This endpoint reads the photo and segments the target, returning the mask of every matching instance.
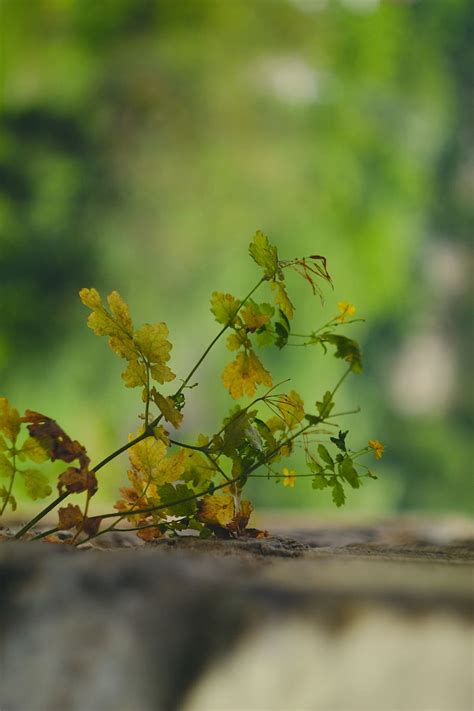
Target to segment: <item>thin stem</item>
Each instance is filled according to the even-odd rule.
[[[81,522],[77,528],[76,532],[73,537],[71,543],[74,544],[78,537],[81,533],[84,527],[85,522],[87,518],[89,507],[91,496],[90,490],[87,488],[86,496],[86,500]]]
[[[247,476],[249,477],[248,478],[278,478],[283,479],[285,478],[283,474],[251,474]],[[315,477],[314,473],[309,473],[305,474],[296,474],[292,475],[292,478]]]
[[[17,473],[16,466],[16,456],[14,453],[12,460],[13,471],[11,477],[10,483],[7,494],[5,498],[4,503],[0,512],[0,516],[2,516],[10,499],[16,474]],[[15,447],[16,439],[13,443],[13,447]]]
[[[70,492],[65,491],[52,502],[43,509],[32,519],[20,529],[15,536],[16,540],[20,538],[31,528],[65,499],[70,495]],[[121,453],[127,450],[150,435],[147,428],[143,433],[116,450],[97,464],[91,471],[95,473]]]
[[[180,504],[195,500],[219,490],[237,482],[268,462],[278,451],[299,436],[312,425],[306,425],[271,451],[263,462],[258,462],[247,471],[237,476],[218,485],[211,485],[202,491],[183,498],[176,501],[142,509],[137,509],[132,512],[136,514],[151,513],[159,510],[168,509]],[[105,529],[92,535],[75,545],[79,546],[109,531]],[[125,512],[113,512],[97,517],[103,519],[110,518],[123,517]]]
[[[111,532],[109,531],[115,530],[116,526],[125,518],[129,516],[131,512],[135,509],[138,503],[134,503],[128,511],[122,513],[122,515],[108,527],[104,531],[104,533]],[[147,482],[145,486],[139,496],[139,500],[143,498],[146,494],[151,483],[151,477]]]
[[[238,307],[232,315],[228,322],[224,325],[205,350],[180,387],[175,394],[175,396],[181,393],[215,344],[229,327],[241,308],[246,302],[265,280],[263,277],[249,292],[240,303]]]
[[[54,528],[50,529],[40,533],[34,536],[32,540],[39,540],[47,536],[55,533],[60,530],[61,530],[58,526]]]
[[[148,428],[149,411],[150,401],[150,366],[148,361],[146,361],[146,380],[147,378],[146,386],[146,391],[145,414],[145,424]]]
[[[231,483],[231,479],[229,477],[220,466],[217,461],[213,458],[209,452],[205,451],[204,454],[213,465],[214,469],[216,469],[227,481],[227,482]]]
[[[240,410],[224,425],[221,428],[214,436],[216,437],[220,436],[223,432],[245,412],[255,405],[259,402],[263,402],[268,405],[267,399],[271,392],[277,388],[285,383],[291,380],[288,378],[274,385],[262,396],[256,398],[246,406]]]
[[[229,320],[221,329],[208,346],[174,395],[175,397],[181,393],[215,344],[229,327],[240,309],[265,280],[264,276],[250,291],[240,303],[235,312]],[[154,427],[156,427],[162,418],[162,413],[149,424],[147,420],[148,416],[148,407],[146,413],[145,429],[143,433],[113,452],[102,460],[91,470],[95,473],[119,455],[147,437],[152,436]],[[21,538],[28,530],[45,516],[69,495],[69,491],[64,493],[43,509],[16,534],[15,538]],[[149,397],[147,397],[147,404],[149,407]]]
[[[69,492],[64,492],[53,501],[40,512],[24,526],[19,530],[15,536],[15,539],[19,539],[31,528],[46,515],[65,499],[69,496]]]
[[[169,442],[174,445],[182,448],[199,451],[205,453],[208,447],[208,445],[200,446],[191,445],[186,443],[180,442],[173,439],[169,438]]]
[[[327,419],[345,416],[359,413],[361,411],[360,407],[356,407],[358,408],[352,410],[340,412],[328,415],[325,419]]]
[[[95,473],[98,471],[116,457],[144,439],[152,435],[151,429],[155,426],[155,421],[145,429],[143,433],[142,433],[119,448],[99,462],[91,471]]]

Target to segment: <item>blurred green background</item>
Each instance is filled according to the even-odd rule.
[[[290,281],[297,310],[295,323],[317,327],[335,313],[337,300],[349,300],[368,321],[346,330],[362,342],[366,371],[346,384],[337,404],[345,408],[360,404],[363,413],[346,421],[354,448],[375,437],[386,443],[386,455],[378,467],[380,479],[349,495],[347,510],[374,514],[397,510],[472,511],[472,320],[469,272],[474,176],[473,124],[474,8],[471,0],[333,0],[0,0],[1,75],[0,180],[0,390],[20,410],[28,407],[53,416],[99,460],[135,430],[141,406],[137,393],[120,386],[121,362],[85,326],[86,312],[76,295],[80,286],[94,286],[104,293],[116,288],[129,303],[136,322],[167,321],[174,345],[172,367],[183,378],[216,331],[208,300],[213,289],[244,295],[255,281],[258,272],[246,250],[257,227],[267,233],[283,257],[325,254],[336,286],[323,307],[296,278]],[[305,348],[262,354],[277,379],[288,377],[308,402],[314,402],[341,373],[341,363]],[[197,374],[200,387],[190,392],[185,437],[214,429],[231,404],[218,376],[229,357],[222,345]],[[292,490],[258,479],[251,494],[258,506],[332,508],[331,497],[300,480]],[[112,498],[125,477],[126,461],[122,457],[101,474],[103,500]]]

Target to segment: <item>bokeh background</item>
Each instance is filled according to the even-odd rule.
[[[216,331],[208,300],[213,289],[244,295],[258,274],[246,250],[256,228],[266,232],[284,257],[325,254],[336,286],[322,306],[295,277],[291,286],[297,308],[295,324],[322,325],[343,298],[355,304],[367,323],[354,325],[350,334],[362,341],[366,372],[347,383],[338,401],[341,407],[361,406],[362,413],[346,421],[354,448],[375,437],[386,444],[386,455],[378,467],[380,480],[348,495],[347,511],[374,514],[402,510],[472,512],[472,325],[469,239],[473,224],[474,155],[473,134],[474,5],[469,0],[0,0],[1,75],[0,188],[0,389],[20,410],[28,407],[52,415],[99,460],[135,430],[141,406],[137,393],[120,386],[121,362],[85,326],[86,313],[76,294],[80,287],[93,285],[104,293],[117,288],[130,304],[136,323],[166,320],[174,345],[172,367],[183,378]],[[304,348],[263,355],[277,379],[292,376],[292,385],[311,403],[336,381],[342,364]],[[197,374],[200,387],[190,392],[185,437],[214,429],[231,404],[218,376],[229,357],[222,345]],[[300,480],[293,490],[257,479],[251,497],[259,507],[332,509],[330,497]],[[111,501],[125,477],[126,461],[121,458],[102,473],[101,503]]]

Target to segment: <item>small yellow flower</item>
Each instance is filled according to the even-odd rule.
[[[283,473],[284,477],[283,484],[286,487],[292,487],[292,489],[295,485],[296,477],[296,473],[295,471],[291,471],[284,467],[283,469]]]
[[[353,305],[346,301],[338,302],[337,306],[340,313],[334,320],[338,321],[342,323],[345,322],[347,317],[351,317],[355,315],[357,309]]]
[[[382,458],[382,455],[384,451],[385,446],[376,439],[372,440],[369,440],[368,444],[370,448],[372,448],[374,451],[375,458],[378,460]]]

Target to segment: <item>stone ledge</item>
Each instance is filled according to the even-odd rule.
[[[332,531],[305,530],[261,540],[209,541],[186,538],[133,548],[127,535],[114,540],[112,548],[81,550],[39,542],[6,542],[0,546],[0,642],[1,674],[0,709],[6,711],[283,711],[470,711],[472,702],[473,552],[472,539],[453,539],[441,546],[425,535],[402,544],[403,535],[389,536],[369,527],[358,533],[337,527]]]

